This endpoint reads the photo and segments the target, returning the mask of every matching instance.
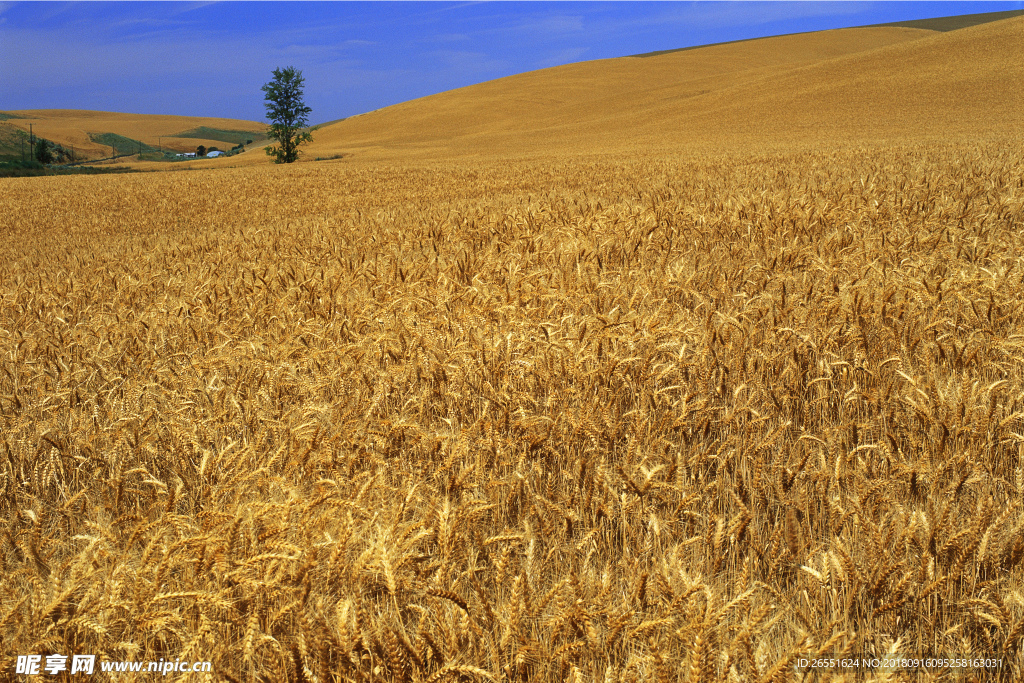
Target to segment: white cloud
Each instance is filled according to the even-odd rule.
[[[217,4],[216,0],[211,0],[207,1],[201,1],[185,3],[181,7],[176,13],[181,14],[200,9],[208,6]]]

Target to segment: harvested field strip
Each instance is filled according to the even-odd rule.
[[[0,199],[0,409],[4,454],[0,459],[0,666],[7,671],[17,653],[83,652],[111,659],[209,659],[224,680],[806,681],[793,670],[798,656],[894,653],[977,655],[1005,652],[1005,681],[1022,676],[1024,438],[1024,165],[1014,140],[990,145],[915,146],[673,160],[548,162],[507,167],[275,168],[132,176],[9,180]]]

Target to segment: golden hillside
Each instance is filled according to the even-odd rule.
[[[1024,70],[1019,59],[1024,18],[1015,18],[946,33],[897,27],[857,28],[770,38],[646,57],[629,57],[580,63],[522,74],[431,96],[338,122],[321,130],[306,157],[345,153],[364,158],[510,155],[521,156],[632,149],[743,146],[751,142],[808,143],[822,139],[877,140],[973,135],[1019,130],[1022,124]]]
[[[110,146],[94,141],[90,135],[113,134],[141,142],[154,148],[162,145],[163,149],[179,152],[194,151],[198,145],[214,145],[226,150],[225,142],[214,138],[176,137],[181,134],[201,128],[225,131],[248,131],[259,134],[266,130],[266,124],[243,120],[222,118],[137,114],[81,110],[23,110],[7,112],[18,117],[5,120],[6,124],[28,132],[30,123],[36,136],[67,146],[73,145],[76,152],[89,158],[109,156]]]

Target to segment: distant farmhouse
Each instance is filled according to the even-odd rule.
[[[225,151],[214,150],[201,156],[204,156],[209,158],[213,158],[226,155]],[[188,152],[186,153],[175,153],[177,158],[197,158],[197,152]]]

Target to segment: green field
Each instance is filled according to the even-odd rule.
[[[90,133],[89,136],[92,141],[113,148],[118,155],[127,154],[152,153],[159,153],[159,149],[146,144],[134,139],[114,133],[104,133],[98,134]]]
[[[191,138],[205,140],[216,140],[234,145],[241,144],[246,144],[250,140],[255,143],[261,142],[267,139],[266,135],[243,130],[235,130],[217,129],[204,126],[200,126],[186,131],[175,134],[173,137],[182,138]]]
[[[22,159],[22,145],[24,144],[25,150],[25,154],[28,154],[28,141],[29,137],[26,133],[11,125],[2,122],[3,118],[7,118],[7,115],[0,113],[0,160],[19,161]]]

